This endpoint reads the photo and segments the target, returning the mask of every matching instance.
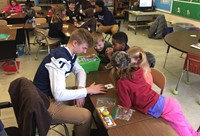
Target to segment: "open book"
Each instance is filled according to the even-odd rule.
[[[200,43],[196,43],[196,44],[189,45],[192,47],[198,49],[200,49]]]

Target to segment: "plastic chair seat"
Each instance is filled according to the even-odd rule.
[[[199,56],[192,54],[188,53],[187,55],[184,63],[182,72],[180,76],[177,84],[175,90],[172,91],[173,94],[178,94],[178,87],[181,81],[182,77],[185,71],[186,73],[187,71],[187,82],[189,82],[189,72],[200,75],[200,56]]]

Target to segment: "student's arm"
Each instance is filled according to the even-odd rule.
[[[11,11],[11,6],[9,4],[3,11],[3,13],[8,12],[10,9]]]
[[[113,48],[111,47],[110,47],[106,49],[106,56],[111,60],[113,52]]]
[[[118,80],[117,82],[118,96],[122,106],[129,108],[133,107],[132,106],[132,103],[130,97],[129,91],[127,87],[126,88],[126,84],[121,80]]]
[[[77,61],[76,61],[72,70],[72,72],[73,72],[75,76],[79,87],[85,87],[86,85],[86,74],[84,70],[79,64]]]
[[[81,98],[86,97],[87,93],[87,91],[85,87],[84,88],[69,90],[71,89],[66,89],[66,80],[68,80],[65,75],[66,71],[69,71],[71,65],[69,61],[67,64],[66,60],[61,58],[62,59],[55,60],[57,59],[51,59],[53,60],[49,63],[45,65],[49,73],[50,82],[51,88],[52,93],[56,101],[65,101],[77,99]],[[64,61],[66,64],[61,68],[58,67],[60,61]]]
[[[83,86],[85,86],[84,73],[76,71],[78,82],[79,82],[78,85],[79,86],[84,88],[74,89],[66,89],[66,77],[65,75],[67,70],[68,72],[71,66],[70,62],[69,62],[62,58],[56,60],[55,58],[52,58],[50,63],[46,64],[45,66],[47,69],[49,73],[49,76],[51,88],[52,93],[56,101],[66,101],[71,100],[78,99],[86,97],[87,94],[92,94],[105,93],[105,92],[101,90],[105,90],[105,89],[104,85],[99,84],[97,85],[93,84],[86,88]],[[58,67],[61,65],[60,62],[65,62],[65,64],[62,68]],[[76,65],[76,68],[73,70],[78,69],[79,69]],[[83,78],[83,81],[81,81],[82,79],[80,78]]]

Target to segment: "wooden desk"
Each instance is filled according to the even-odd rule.
[[[171,47],[177,50],[185,53],[189,53],[193,54],[198,55],[200,56],[200,50],[190,47],[190,45],[197,43],[199,38],[200,38],[200,30],[186,30],[182,31],[178,31],[168,34],[164,37],[164,41],[167,43],[168,47],[167,49],[164,63],[163,68],[165,68],[165,66],[166,62],[170,47]]]
[[[135,111],[129,121],[119,120],[120,119],[115,120],[117,126],[106,129],[109,136],[177,136],[176,132],[172,129],[170,125],[163,119],[162,118],[156,119],[149,115],[146,115],[138,111]],[[94,82],[104,84],[112,83],[111,79],[109,77],[109,71],[100,71],[96,72],[91,72],[87,74],[87,86]],[[117,103],[115,104],[117,105],[120,103],[119,102],[116,89],[110,89],[106,94],[90,95],[89,97],[91,101],[93,106],[96,107],[98,97],[99,98],[106,98],[104,97],[111,98],[115,98]],[[112,108],[108,108],[109,112],[112,114],[114,107],[110,107]]]
[[[133,29],[135,31],[135,35],[137,32],[137,28],[142,27],[146,27],[149,25],[146,23],[153,21],[156,16],[160,15],[160,13],[155,11],[153,12],[148,12],[134,11],[130,10],[128,11],[129,15],[128,19],[129,23],[128,26],[128,30],[131,29]]]
[[[161,118],[157,119],[153,118],[151,119],[142,121],[137,123],[124,126],[116,128],[110,129],[108,131],[109,136],[178,136],[177,134],[165,120]]]
[[[110,71],[99,71],[97,72],[91,72],[87,74],[87,86],[88,86],[94,82],[103,84],[107,84],[112,83],[111,78],[110,80],[109,75]],[[130,124],[136,123],[144,120],[153,118],[152,116],[148,115],[146,115],[138,111],[135,111],[132,116],[130,120],[129,121],[119,120],[118,119],[116,120],[115,121],[117,125],[114,128],[117,127],[124,126]],[[96,107],[97,99],[100,98],[106,98],[104,97],[112,98],[116,99],[116,105],[120,104],[119,103],[119,102],[116,89],[111,89],[105,94],[91,95],[89,96],[92,103],[94,107]],[[111,114],[114,108],[115,107],[110,107],[112,108],[108,108],[108,109]],[[108,129],[111,129],[114,127],[110,128]]]
[[[16,40],[15,42],[16,38],[17,30],[15,29],[0,29],[0,34],[8,34],[10,35],[8,39],[6,40],[0,40],[0,60],[14,59],[17,58],[16,50],[17,52],[16,45]]]
[[[19,12],[17,13],[13,13],[7,16],[6,19],[9,25],[10,24],[19,24],[23,23],[24,24],[26,20],[26,13]]]
[[[63,34],[67,37],[70,37],[72,32],[78,29],[78,28],[73,25],[73,24],[66,22],[63,24],[63,29],[62,30]]]

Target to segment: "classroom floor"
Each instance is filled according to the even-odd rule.
[[[127,22],[123,23],[122,20],[121,30],[127,33],[129,40],[128,42],[129,46],[138,46],[142,47],[146,51],[148,51],[154,54],[156,58],[156,68],[160,69],[165,75],[167,79],[167,84],[163,95],[169,97],[173,97],[177,99],[180,103],[182,107],[184,113],[187,118],[193,127],[196,129],[200,126],[200,105],[197,104],[197,100],[200,100],[200,76],[191,74],[190,79],[190,84],[186,84],[186,76],[183,76],[183,79],[179,87],[179,94],[174,96],[171,92],[175,87],[179,76],[181,72],[184,61],[185,54],[180,58],[181,52],[175,50],[171,48],[168,57],[165,70],[163,67],[167,46],[163,39],[159,40],[149,39],[147,36],[147,30],[139,30],[136,36],[132,30],[127,31]],[[21,56],[16,60],[20,60],[20,68],[19,73],[11,74],[7,74],[3,73],[2,69],[0,69],[0,102],[11,100],[8,93],[8,88],[11,81],[19,77],[23,76],[28,78],[32,80],[37,69],[39,64],[47,53],[48,52],[40,52],[38,61],[34,59],[36,53],[37,45],[31,45],[31,55],[25,55]],[[12,108],[8,108],[10,109],[5,109],[0,111],[0,118],[3,122],[6,127],[16,125],[15,117]],[[52,130],[48,132],[48,136],[56,136],[57,134]],[[73,74],[72,76],[68,77],[72,79],[68,84],[74,84]],[[64,132],[63,128],[59,126],[58,130]],[[69,125],[69,130],[73,129],[72,125]]]

